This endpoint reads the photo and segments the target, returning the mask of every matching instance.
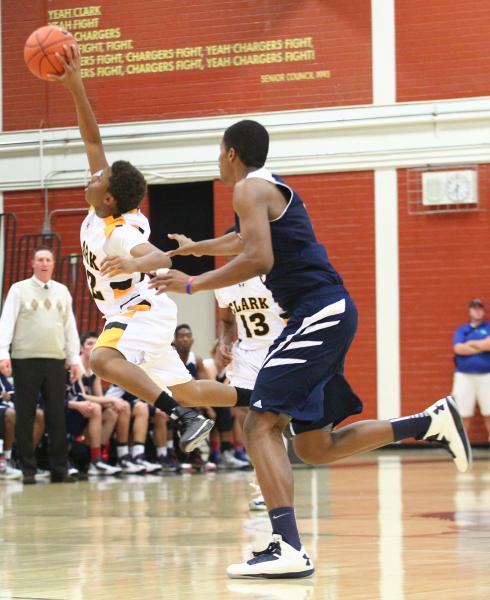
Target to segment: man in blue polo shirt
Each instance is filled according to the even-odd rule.
[[[468,309],[470,322],[456,329],[453,340],[455,357],[456,371],[454,375],[453,389],[452,394],[456,401],[466,428],[468,428],[470,420],[474,413],[477,401],[490,439],[490,323],[485,320],[485,304],[480,298],[470,300]]]

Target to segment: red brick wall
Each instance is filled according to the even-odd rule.
[[[286,177],[286,181],[299,193],[306,205],[314,225],[316,234],[320,242],[326,245],[331,261],[341,274],[347,287],[357,303],[360,317],[359,331],[348,356],[346,374],[353,387],[363,400],[365,407],[362,418],[376,418],[376,374],[374,246],[373,191],[374,180],[372,172],[360,173],[344,173]],[[230,190],[217,183],[215,187],[215,231],[220,235],[233,221]]]
[[[173,62],[176,69],[176,48],[202,46],[202,69],[120,76],[116,75],[85,79],[99,122],[133,121],[369,103],[371,99],[370,2],[353,0],[339,10],[337,5],[319,0],[270,0],[266,3],[243,0],[158,1],[152,0],[105,0],[96,4],[102,6],[98,30],[119,30],[119,41],[132,40],[133,49],[121,53],[161,49],[174,50]],[[48,11],[80,7],[80,0],[52,0],[48,3],[37,0],[24,0],[19,11],[19,0],[3,0],[2,5],[4,96],[4,129],[9,130],[74,125],[74,112],[65,90],[55,84],[42,82],[31,75],[23,62],[23,46],[30,33],[48,21]],[[284,47],[285,39],[311,38],[311,47],[302,49],[315,52],[306,60],[208,69],[207,59],[217,57],[206,51],[206,46],[270,40],[283,42],[282,55],[294,49]],[[287,79],[290,73],[311,73],[314,79],[264,83],[261,76],[279,74]],[[119,53],[105,48],[101,53],[85,52],[84,59],[89,62],[107,54],[110,58]],[[330,77],[319,77],[319,71],[330,71]],[[98,67],[86,65],[87,72]],[[100,42],[83,40],[84,44]],[[131,63],[124,62],[123,70]]]
[[[488,36],[488,25],[490,21],[490,5],[487,0],[468,0],[462,3],[449,3],[444,0],[412,0],[408,2],[396,1],[397,63],[397,101],[406,101],[443,99],[490,95],[490,80],[488,76],[488,65],[490,57],[490,46]]]
[[[429,403],[451,391],[453,370],[452,337],[456,327],[467,322],[467,303],[473,297],[490,298],[488,282],[490,278],[490,248],[487,241],[490,224],[490,214],[487,210],[482,212],[424,215],[408,215],[406,187],[407,172],[402,169],[399,173],[399,209],[401,345],[402,405],[404,413],[417,412]],[[470,435],[476,441],[487,441],[479,419],[475,419]],[[489,177],[490,166],[483,166],[480,172],[481,181]]]
[[[466,321],[468,299],[477,296],[490,299],[485,282],[490,276],[490,250],[485,241],[490,224],[489,211],[443,215],[408,215],[405,170],[399,171],[399,213],[402,413],[419,412],[429,403],[450,391],[453,371],[452,354],[452,335],[455,327]],[[375,264],[374,259],[373,179],[372,172],[285,177],[302,197],[312,218],[319,241],[327,245],[332,262],[342,275],[347,287],[356,301],[360,315],[360,328],[347,360],[346,370],[348,378],[365,403],[363,418],[376,418]],[[41,231],[43,219],[43,197],[40,191],[5,194],[5,210],[16,212],[19,218],[19,234]],[[53,230],[62,236],[63,254],[79,251],[79,227],[83,214],[59,216],[53,219]],[[214,186],[215,202],[215,231],[218,236],[233,222],[231,190],[217,181]],[[51,190],[50,195],[50,210],[57,208],[80,207],[84,205],[83,190]],[[473,441],[486,441],[486,436],[479,417],[473,423],[470,433]],[[490,166],[482,166],[482,178],[490,176]]]

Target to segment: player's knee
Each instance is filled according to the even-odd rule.
[[[136,417],[148,417],[148,408],[146,404],[142,402],[137,402],[134,407],[133,410],[133,415]]]
[[[6,412],[5,413],[5,424],[12,427],[15,426],[16,416],[15,410],[11,408],[7,408]]]
[[[168,419],[167,415],[164,412],[157,409],[155,412],[154,419],[154,424],[157,425],[164,426]]]
[[[117,413],[112,407],[108,407],[103,410],[103,413],[104,419],[108,420],[112,422],[117,420]]]
[[[248,444],[258,437],[272,433],[276,425],[273,419],[271,419],[271,413],[258,413],[250,410],[244,422],[243,431],[247,445]]]
[[[324,459],[326,458],[324,455],[318,448],[312,447],[299,446],[293,442],[295,453],[302,462],[306,464],[312,465],[316,465],[325,464],[330,461]]]
[[[307,433],[299,435],[293,438],[293,445],[294,451],[300,460],[306,464],[315,465],[322,465],[334,462],[339,458],[336,457],[334,447],[335,433],[329,433],[325,432],[320,439],[318,435],[312,436]]]
[[[93,414],[99,418],[100,418],[102,413],[101,408],[101,406],[97,403],[92,403],[92,410]]]
[[[107,375],[107,369],[105,365],[102,354],[95,349],[92,353],[90,357],[90,366],[92,371],[98,376],[102,378]]]

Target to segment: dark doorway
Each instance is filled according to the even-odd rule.
[[[213,183],[210,181],[178,184],[152,185],[148,187],[151,231],[150,242],[164,251],[176,248],[176,242],[167,238],[167,233],[182,233],[196,241],[214,237]],[[196,275],[214,268],[214,257],[198,257],[185,256],[173,258],[173,264],[175,268],[191,275]]]

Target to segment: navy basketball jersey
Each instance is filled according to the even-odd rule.
[[[197,377],[197,363],[195,354],[191,351],[189,354],[187,361],[185,364],[186,367],[193,378],[194,379],[198,378]]]
[[[91,395],[95,395],[93,389],[94,383],[96,379],[96,374],[92,372],[90,375],[89,375],[85,373],[82,374],[82,381],[86,394]]]
[[[265,284],[271,291],[277,303],[281,305],[286,311],[292,312],[300,298],[311,291],[334,286],[342,286],[343,282],[340,276],[330,263],[325,248],[317,242],[309,216],[301,199],[282,179],[262,168],[248,174],[246,178],[260,178],[275,184],[285,196],[288,202],[282,214],[277,218],[270,222],[271,235],[274,258],[274,264],[272,269],[265,279]],[[236,227],[239,232],[239,219],[236,215]]]

